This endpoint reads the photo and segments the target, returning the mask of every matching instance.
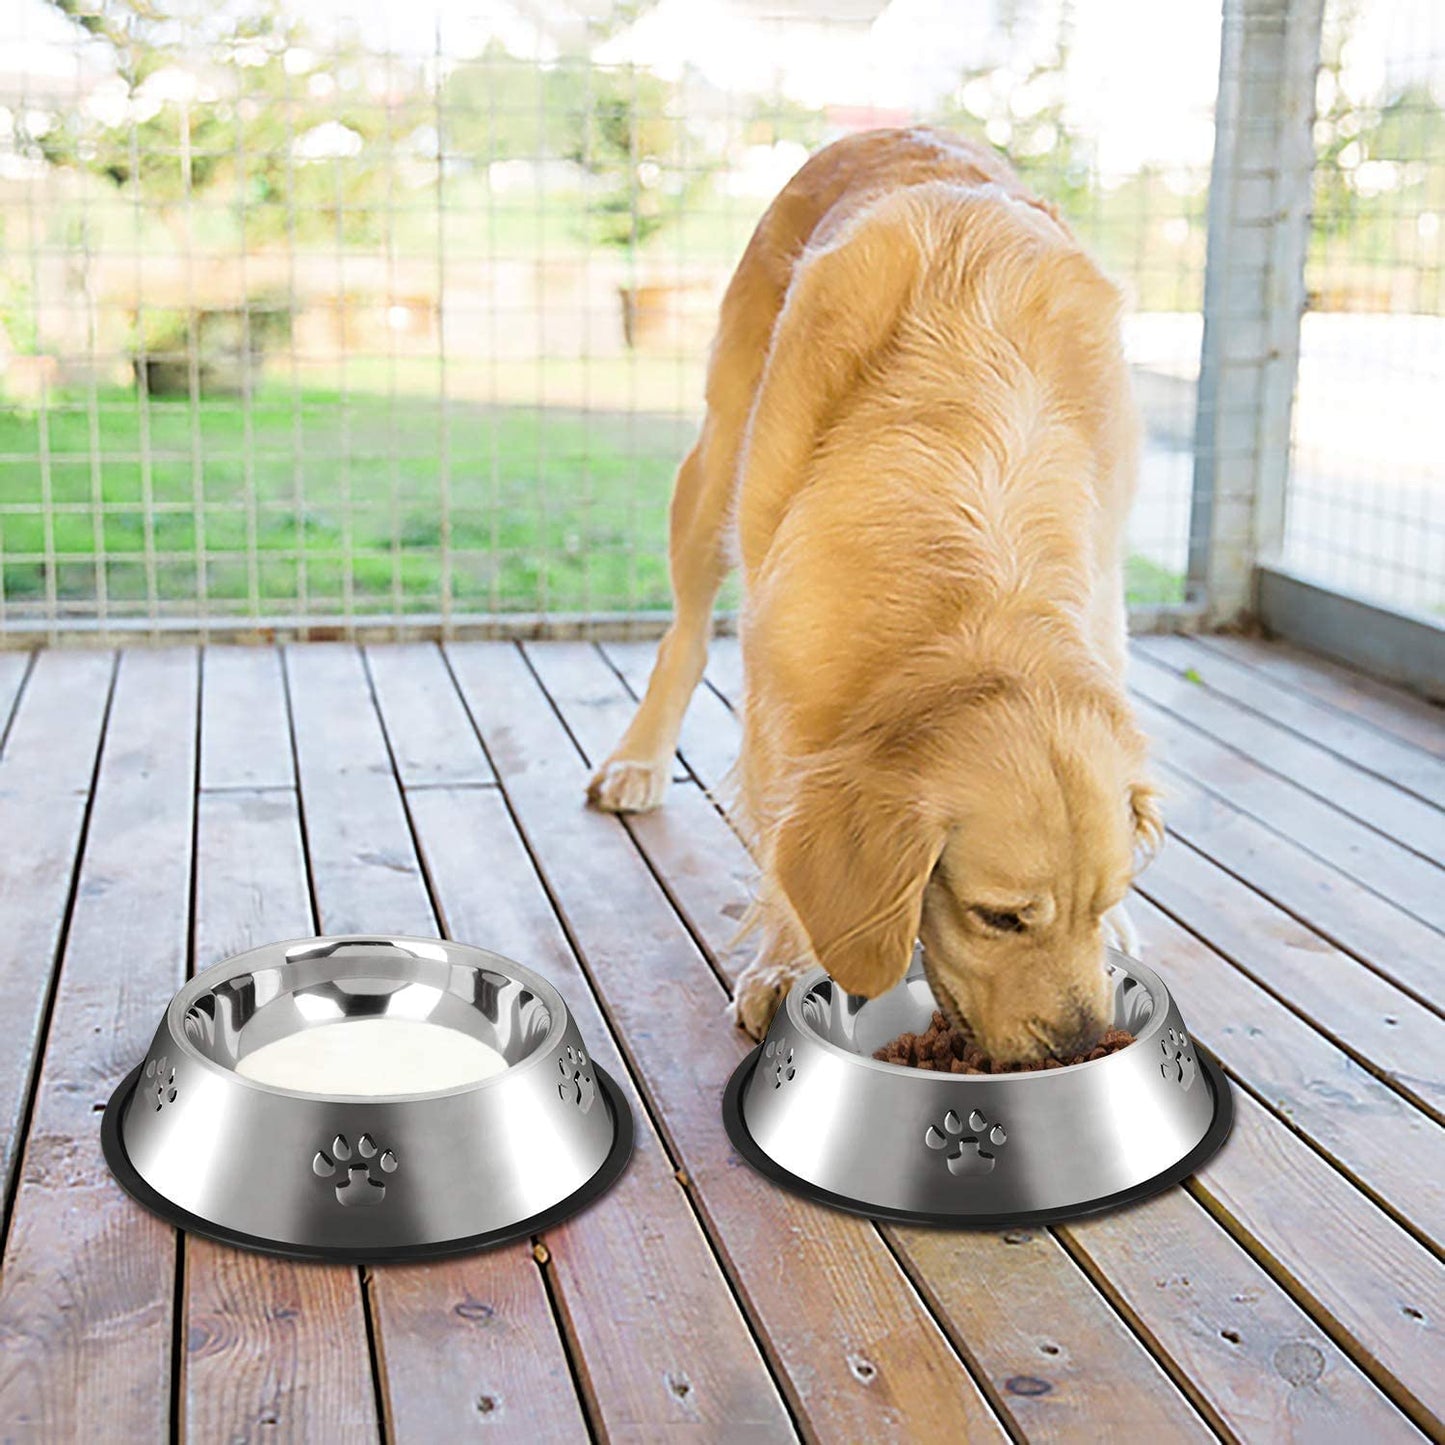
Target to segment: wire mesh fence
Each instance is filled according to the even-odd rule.
[[[1148,427],[1128,575],[1134,603],[1172,605],[1183,598],[1219,0],[1168,7],[1061,0],[967,8],[936,0],[677,0],[492,4],[250,0],[214,7],[149,0],[15,0],[0,24],[0,422],[0,632],[385,624],[420,627],[646,616],[668,608],[664,525],[672,474],[696,422],[716,302],[759,214],[812,148],[855,129],[928,121],[987,138],[1061,208],[1133,302],[1126,338]]]
[[[1314,227],[1306,274],[1310,307],[1303,320],[1283,561],[1311,577],[1391,605],[1438,614],[1445,611],[1445,321],[1445,9],[1426,0],[1333,0],[1327,5],[1317,97]]]

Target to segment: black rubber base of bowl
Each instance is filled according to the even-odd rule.
[[[615,1133],[611,1150],[597,1172],[577,1191],[547,1209],[516,1224],[469,1237],[380,1249],[324,1246],[310,1247],[254,1236],[220,1226],[176,1206],[151,1187],[133,1167],[125,1151],[120,1126],[122,1114],[141,1072],[139,1065],[120,1084],[110,1098],[102,1120],[102,1146],[107,1165],[129,1195],[150,1212],[181,1230],[245,1249],[281,1257],[351,1263],[380,1263],[423,1260],[478,1252],[544,1231],[580,1212],[602,1196],[623,1174],[632,1153],[635,1126],[625,1096],[610,1075],[594,1064],[597,1081],[613,1116]]]
[[[1197,1059],[1213,1093],[1216,1108],[1209,1128],[1196,1147],[1170,1168],[1137,1185],[1102,1198],[1067,1207],[986,1215],[918,1212],[871,1205],[831,1192],[793,1174],[763,1152],[747,1130],[741,1111],[742,1093],[762,1051],[756,1047],[740,1064],[729,1079],[723,1098],[723,1118],[729,1139],[741,1157],[768,1180],[800,1196],[838,1210],[876,1220],[951,1229],[997,1228],[1002,1226],[1047,1225],[1105,1213],[1145,1199],[1189,1177],[1220,1149],[1233,1126],[1233,1103],[1229,1083],[1215,1060],[1196,1047]]]

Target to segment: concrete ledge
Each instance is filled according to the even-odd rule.
[[[1392,609],[1371,600],[1307,579],[1277,564],[1260,564],[1255,574],[1257,618],[1269,632],[1355,667],[1386,682],[1398,683],[1437,701],[1445,700],[1445,620],[1425,614]]]

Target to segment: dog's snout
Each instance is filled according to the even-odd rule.
[[[1074,1011],[1054,1052],[1064,1057],[1086,1053],[1094,1047],[1110,1026],[1110,1019],[1102,1013],[1089,1007],[1079,1006]]]

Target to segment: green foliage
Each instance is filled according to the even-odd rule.
[[[1316,94],[1314,204],[1308,273],[1312,305],[1318,309],[1412,311],[1429,314],[1445,312],[1445,276],[1427,260],[1445,216],[1445,112],[1426,82],[1411,79],[1393,90],[1364,95],[1350,92],[1350,50],[1360,10],[1357,0],[1345,0],[1327,13]]]
[[[33,355],[37,350],[37,328],[32,286],[27,279],[13,272],[0,272],[0,343],[16,354]],[[3,228],[0,228],[0,243],[3,243]]]
[[[24,138],[53,165],[87,171],[136,194],[174,219],[192,199],[230,209],[242,243],[254,247],[283,239],[373,243],[382,236],[389,195],[404,161],[420,144],[419,132],[432,113],[431,98],[417,73],[392,62],[380,96],[371,92],[376,64],[358,45],[329,56],[327,82],[313,91],[308,75],[289,72],[286,58],[305,51],[305,23],[286,17],[276,5],[236,18],[220,13],[210,35],[183,39],[148,0],[125,0],[98,16],[74,17],[112,45],[126,92],[124,114],[107,120],[79,107],[65,111],[45,133]],[[343,128],[355,137],[356,155],[304,157],[304,139],[321,125]],[[50,0],[69,14],[82,0]],[[170,72],[178,84],[164,84]]]
[[[511,160],[571,162],[585,191],[582,205],[571,210],[574,231],[589,244],[627,249],[641,246],[670,222],[705,182],[711,168],[702,156],[688,155],[688,134],[677,87],[647,72],[631,68],[594,67],[584,56],[570,56],[549,67],[519,61],[494,44],[479,60],[458,67],[445,82],[442,98],[446,153],[482,163]]]
[[[780,96],[756,101],[744,129],[744,140],[750,145],[771,145],[784,141],[796,142],[811,150],[820,147],[827,138],[827,124],[824,112]]]
[[[667,182],[685,138],[671,86],[644,71],[593,71],[589,93],[583,96],[577,136],[569,157],[600,184],[593,192],[587,220],[590,239],[599,244],[623,248],[640,246],[677,214],[688,188]]]
[[[575,151],[580,127],[575,98],[582,85],[578,64],[569,61],[548,68],[515,58],[493,41],[480,58],[457,66],[445,80],[440,97],[445,121],[444,152],[481,165],[496,161],[563,157]]]

